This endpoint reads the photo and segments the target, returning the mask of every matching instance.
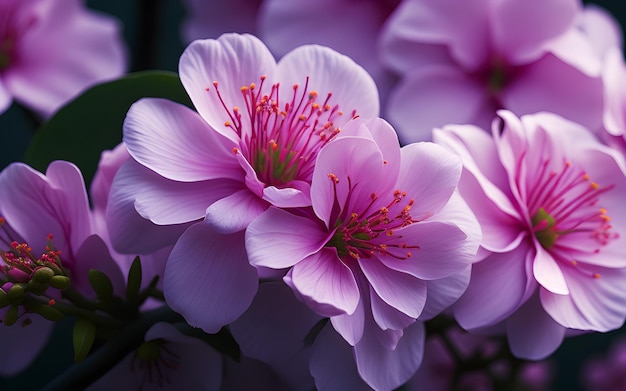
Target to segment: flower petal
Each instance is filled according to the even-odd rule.
[[[507,330],[507,337],[512,353],[517,357],[529,360],[538,360],[546,358],[558,348],[562,341],[565,335],[565,328],[556,322],[543,310],[537,294],[536,294],[514,313],[506,322]]]
[[[309,91],[314,90],[320,94],[320,98],[324,99],[329,93],[333,94],[328,103],[332,106],[338,104],[340,109],[345,114],[334,122],[335,127],[340,127],[353,117],[353,111],[365,118],[377,117],[379,113],[379,100],[377,87],[370,75],[350,58],[327,47],[315,45],[305,45],[297,48],[286,54],[278,63],[278,72],[281,85],[288,87],[296,84],[304,85],[306,81],[305,77],[309,77]],[[288,93],[292,95],[291,89],[285,89]]]
[[[394,124],[400,140],[404,144],[419,141],[427,141],[432,139],[432,129],[451,123],[472,123],[486,128],[491,121],[496,108],[490,99],[485,88],[475,80],[454,67],[442,66],[427,66],[417,69],[406,75],[390,93],[385,110],[390,121]]]
[[[308,305],[315,311],[324,316],[334,316],[342,314],[353,314],[360,299],[360,295],[356,280],[351,269],[339,259],[335,249],[323,248],[294,265],[286,277],[289,285],[298,292]]]
[[[471,273],[471,267],[469,266],[460,272],[445,278],[427,281],[427,294],[425,306],[419,318],[420,321],[426,321],[431,319],[438,315],[457,301],[465,291],[469,285]]]
[[[253,221],[246,230],[246,247],[250,263],[255,266],[262,266],[279,269],[290,267],[304,259],[308,256],[319,251],[329,240],[329,234],[321,229],[320,225],[307,218],[297,216],[281,209],[270,207]]]
[[[359,300],[356,310],[351,314],[345,314],[334,316],[330,318],[333,328],[352,346],[356,345],[363,335],[365,322],[365,311],[363,301]]]
[[[27,327],[20,327],[19,324],[10,327],[3,325],[0,329],[0,336],[3,340],[3,349],[13,354],[6,354],[1,356],[0,361],[0,375],[7,377],[12,377],[29,367],[42,351],[48,342],[56,323],[47,320],[38,315],[25,315],[33,322]]]
[[[368,281],[376,293],[381,299],[392,307],[415,319],[419,316],[424,306],[426,299],[426,282],[414,277],[414,276],[388,268],[375,257],[365,259],[359,259],[359,264]]]
[[[205,223],[210,225],[218,232],[224,234],[228,234],[244,230],[251,222],[268,208],[268,204],[247,189],[243,189],[235,192],[218,200],[210,205],[206,210]]]
[[[569,291],[565,278],[560,266],[548,251],[547,251],[533,238],[535,243],[536,253],[533,264],[533,274],[538,283],[543,287],[553,293],[563,295],[567,295]]]
[[[248,262],[245,252],[243,232],[227,235],[218,234],[206,224],[200,223],[191,226],[181,237],[175,246],[168,260],[164,276],[164,292],[167,303],[174,310],[182,314],[190,325],[201,328],[208,333],[215,333],[223,326],[235,320],[249,307],[258,288],[258,276],[256,271]]]
[[[370,285],[370,297],[372,314],[377,326],[383,330],[402,330],[415,322],[415,318],[409,316],[383,301]]]
[[[278,363],[285,359],[293,356],[305,347],[305,338],[316,323],[322,319],[294,296],[291,290],[282,282],[262,283],[249,309],[240,317],[228,326],[230,330],[240,347],[243,354],[267,363]]]
[[[243,173],[232,151],[235,144],[215,131],[195,112],[183,105],[169,100],[157,98],[144,98],[133,104],[129,110],[124,123],[124,141],[132,157],[143,165],[168,179],[184,182],[191,182],[222,178],[243,179]]]
[[[249,34],[222,34],[218,39],[197,40],[191,43],[185,50],[180,58],[179,69],[182,84],[189,95],[196,109],[212,128],[238,143],[238,136],[229,128],[224,125],[225,121],[231,121],[229,113],[234,107],[246,107],[240,88],[251,83],[259,83],[261,76],[266,75],[271,81],[275,74],[276,63],[268,48],[257,38]],[[215,80],[219,83],[218,87],[220,98],[214,85]]]

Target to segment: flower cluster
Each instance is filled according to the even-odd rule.
[[[567,337],[621,329],[626,319],[626,216],[622,201],[626,195],[626,69],[618,24],[607,11],[572,0],[483,0],[475,2],[456,0],[325,0],[315,3],[298,0],[183,2],[189,16],[182,28],[187,45],[178,61],[178,75],[148,71],[100,85],[64,105],[94,83],[123,75],[126,64],[116,22],[86,9],[79,0],[0,0],[0,114],[14,101],[37,120],[48,119],[33,138],[24,162],[13,162],[0,171],[0,335],[6,353],[0,359],[0,376],[11,377],[28,368],[46,346],[56,321],[71,318],[75,366],[46,384],[47,389],[164,389],[475,390],[550,389],[556,366],[548,361]],[[67,143],[83,136],[93,115],[102,115],[93,136],[115,142],[98,144],[100,160],[64,152]],[[592,363],[584,382],[610,390],[624,380],[611,368]]]

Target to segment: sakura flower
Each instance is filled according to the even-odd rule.
[[[518,117],[507,111],[499,111],[500,120],[494,122],[491,137],[481,129],[470,125],[454,125],[435,131],[435,141],[461,156],[465,168],[459,186],[461,194],[476,214],[483,230],[481,249],[482,260],[474,265],[468,289],[455,305],[455,317],[463,328],[471,330],[493,326],[506,332],[513,354],[521,358],[540,359],[552,353],[560,344],[568,329],[599,331],[603,332],[621,327],[626,317],[626,303],[623,299],[623,285],[626,280],[626,262],[623,232],[626,222],[621,212],[626,184],[624,161],[619,154],[601,144],[588,129],[549,112]]]
[[[167,100],[147,98],[133,104],[124,123],[124,141],[133,159],[122,166],[113,183],[107,213],[112,240],[120,239],[130,242],[125,251],[143,253],[171,239],[155,242],[154,238],[140,235],[141,224],[128,220],[124,211],[133,208],[144,218],[157,225],[175,227],[191,224],[177,242],[168,260],[165,273],[164,292],[169,305],[191,324],[212,333],[234,320],[249,306],[257,289],[258,271],[247,262],[243,230],[269,206],[296,207],[310,206],[310,184],[317,152],[338,137],[341,127],[355,115],[374,116],[378,113],[377,89],[368,74],[350,59],[327,48],[313,45],[300,47],[286,55],[277,63],[265,45],[252,35],[226,34],[215,40],[194,41],[185,51],[180,60],[181,80],[197,111]],[[130,237],[120,234],[120,230],[131,233]]]
[[[68,270],[72,286],[88,297],[95,297],[87,277],[89,269],[96,269],[108,275],[112,281],[117,294],[122,294],[123,284],[122,274],[110,255],[104,242],[95,232],[91,218],[87,196],[82,176],[77,167],[68,162],[58,161],[50,164],[44,175],[21,163],[14,163],[3,170],[0,175],[0,248],[3,252],[4,265],[0,269],[9,273],[15,282],[26,282],[34,276],[40,266],[28,262],[28,255],[21,251],[23,263],[21,268],[15,268],[13,262],[8,262],[8,250],[18,245],[24,248],[36,258],[41,254],[45,261],[54,263]],[[0,337],[15,347],[11,354],[3,358],[0,367],[3,375],[15,374],[29,364],[46,343],[53,324],[34,314],[26,312],[21,314],[19,320],[25,327],[3,325],[0,330]],[[24,272],[32,264],[33,268],[31,276]],[[4,281],[3,290],[8,288],[6,284],[13,285],[10,281]],[[44,256],[52,251],[53,259]],[[22,277],[10,273],[21,271]],[[52,294],[51,298],[61,299],[59,295]],[[56,270],[55,265],[49,265]]]
[[[603,108],[602,89],[600,74],[602,59],[598,53],[603,50],[593,46],[600,42],[615,42],[615,22],[598,16],[595,8],[591,11],[595,14],[588,18],[578,0],[520,1],[516,0],[467,2],[454,0],[432,2],[427,0],[404,0],[391,17],[381,38],[384,62],[403,77],[390,94],[386,108],[389,120],[396,125],[403,143],[431,138],[431,128],[451,123],[470,123],[487,128],[497,109],[505,108],[520,115],[543,110],[554,112],[581,123],[594,131],[600,129]]]
[[[50,115],[69,100],[91,85],[121,76],[125,71],[126,65],[125,50],[120,35],[120,25],[113,19],[92,11],[88,11],[81,0],[5,0],[0,3],[0,113],[4,112],[14,100],[46,117]]]
[[[337,139],[320,150],[314,170],[311,188],[312,208],[289,211],[272,206],[251,223],[246,231],[246,247],[251,264],[278,269],[289,268],[284,280],[299,298],[320,315],[330,317],[333,328],[353,347],[359,375],[371,386],[377,389],[392,389],[404,383],[420,365],[423,336],[423,324],[415,322],[425,310],[429,282],[446,278],[465,271],[475,255],[480,237],[480,230],[471,212],[455,193],[461,170],[459,161],[432,143],[413,144],[400,149],[393,129],[381,119],[351,121],[343,130],[355,135]],[[341,369],[325,367],[314,374],[317,383],[325,384],[332,371]],[[448,285],[456,299],[466,286]],[[327,353],[317,355],[318,359],[332,353],[334,347],[318,348]]]
[[[199,339],[184,335],[174,326],[168,323],[156,323],[147,331],[144,342],[132,353],[128,355],[107,373],[86,389],[90,391],[121,389],[154,390],[179,390],[183,389],[220,390],[222,378],[222,356],[205,342]]]

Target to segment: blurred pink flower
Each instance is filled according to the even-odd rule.
[[[96,297],[88,281],[88,270],[95,269],[107,274],[113,282],[116,294],[123,295],[124,283],[121,272],[110,255],[105,243],[96,233],[90,213],[88,200],[82,175],[76,166],[68,162],[56,161],[49,165],[45,175],[38,172],[23,163],[13,163],[0,173],[0,217],[4,218],[0,226],[0,248],[6,252],[11,242],[27,243],[33,254],[45,253],[49,235],[62,260],[63,267],[69,270],[72,286],[89,298]],[[22,320],[29,319],[32,323],[23,327],[18,325],[10,326],[0,326],[0,332],[6,350],[12,352],[1,359],[0,372],[4,375],[12,375],[27,367],[47,342],[53,323],[36,315],[24,314]]]
[[[224,33],[246,33],[257,34],[257,17],[262,0],[182,0],[185,10],[185,17],[182,24],[181,33],[184,42],[189,43],[197,39],[217,38]]]
[[[530,1],[508,0],[503,1],[483,0],[476,2],[449,0],[435,2],[426,0],[404,0],[389,20],[381,39],[384,63],[403,77],[391,93],[385,107],[389,120],[397,127],[402,143],[430,139],[432,128],[453,123],[471,123],[483,127],[488,126],[497,109],[505,108],[520,115],[544,110],[554,112],[582,124],[595,131],[600,129],[603,106],[602,94],[600,45],[613,45],[616,40],[616,23],[606,15],[599,15],[597,8],[584,12],[578,0],[538,0]]]
[[[377,92],[373,81],[364,70],[347,57],[320,46],[304,46],[294,50],[277,62],[263,43],[252,35],[225,34],[216,40],[195,40],[185,51],[180,60],[180,78],[197,111],[164,99],[144,98],[130,108],[124,124],[124,141],[133,159],[123,165],[114,180],[106,216],[112,239],[121,238],[141,253],[155,246],[155,239],[138,231],[146,225],[128,219],[124,211],[133,208],[143,217],[158,225],[179,227],[194,222],[178,240],[168,260],[165,273],[164,292],[169,305],[184,316],[190,324],[212,333],[237,318],[249,305],[257,289],[257,270],[249,265],[245,254],[243,230],[269,206],[294,207],[310,205],[310,183],[317,152],[339,134],[340,128],[356,114],[373,117],[378,114]],[[133,233],[124,240],[118,230]]]
[[[461,169],[458,159],[432,143],[413,144],[400,149],[394,130],[381,119],[352,121],[342,131],[351,135],[337,139],[320,150],[314,170],[311,187],[312,209],[288,210],[271,207],[249,225],[246,231],[246,247],[251,264],[277,269],[289,269],[284,279],[298,297],[317,313],[330,318],[334,328],[354,349],[358,371],[366,382],[377,389],[392,389],[404,383],[417,368],[421,359],[422,325],[415,323],[425,310],[428,288],[431,281],[447,278],[466,271],[476,252],[481,231],[469,209],[455,193]],[[465,288],[464,284],[448,283],[448,295],[456,299]],[[322,371],[314,375],[317,382],[325,383],[327,374]]]
[[[626,281],[625,236],[619,236],[626,228],[626,219],[622,212],[626,188],[625,165],[621,156],[598,141],[588,129],[550,113],[539,113],[518,118],[510,112],[499,111],[500,119],[494,122],[492,136],[472,125],[456,125],[434,130],[435,141],[459,155],[463,161],[464,170],[459,187],[461,194],[476,214],[483,230],[480,262],[474,263],[469,288],[455,305],[455,316],[462,327],[470,330],[491,326],[506,332],[512,352],[518,357],[532,359],[545,358],[560,345],[567,329],[606,331],[619,328],[626,317],[626,302],[623,298],[623,286]]]
[[[0,4],[0,113],[4,112],[10,105],[13,99],[45,117],[49,116],[59,108],[85,89],[95,84],[121,76],[126,71],[126,55],[124,45],[121,39],[119,23],[109,17],[86,9],[82,0],[3,0]]]

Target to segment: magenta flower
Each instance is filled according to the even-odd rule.
[[[482,130],[470,125],[449,126],[435,132],[435,140],[460,156],[465,167],[459,187],[461,194],[476,214],[483,230],[482,260],[474,265],[468,289],[455,305],[455,316],[461,326],[469,330],[497,325],[500,330],[505,330],[513,353],[520,358],[538,359],[546,357],[559,346],[568,329],[606,331],[621,327],[626,317],[626,302],[623,298],[623,287],[626,277],[625,237],[619,235],[626,227],[626,221],[621,211],[626,190],[625,165],[620,155],[600,143],[586,128],[553,114],[539,113],[518,118],[508,111],[500,111],[500,121],[494,122],[492,138]]]
[[[477,250],[480,230],[467,206],[454,193],[461,170],[458,160],[433,144],[413,144],[400,149],[394,130],[382,119],[353,121],[343,129],[355,136],[341,138],[327,145],[319,152],[311,185],[312,209],[301,209],[293,212],[271,207],[251,223],[246,231],[246,246],[251,264],[277,269],[290,268],[284,280],[301,300],[320,315],[330,317],[333,327],[354,349],[358,370],[363,379],[375,388],[389,389],[401,385],[416,370],[421,358],[421,342],[423,335],[421,324],[411,327],[424,310],[429,282],[448,277],[466,270]],[[448,288],[457,298],[465,287],[451,284]]]
[[[600,128],[603,108],[602,87],[600,78],[601,60],[594,45],[598,42],[614,42],[614,23],[598,17],[596,13],[588,18],[577,0],[519,1],[515,0],[467,2],[454,0],[432,2],[427,0],[404,0],[390,19],[381,40],[384,62],[403,77],[391,93],[385,107],[390,121],[396,125],[402,142],[430,139],[432,128],[452,123],[470,123],[487,128],[497,109],[505,108],[520,115],[545,110],[554,112],[581,123],[594,131]],[[603,22],[610,26],[600,26]]]
[[[120,25],[113,19],[86,9],[81,0],[4,0],[0,5],[0,113],[4,112],[14,99],[25,106],[47,117],[72,98],[88,87],[100,82],[121,76],[126,70],[126,58],[125,49],[120,34]]]
[[[355,115],[375,116],[379,111],[375,84],[364,70],[347,57],[321,46],[305,46],[290,52],[277,63],[265,45],[252,35],[228,34],[214,40],[195,41],[185,51],[180,60],[181,80],[198,112],[176,103],[161,99],[144,99],[131,106],[124,125],[124,140],[133,160],[122,166],[114,181],[107,211],[112,239],[122,238],[129,243],[124,252],[145,253],[169,241],[143,236],[140,230],[144,225],[128,220],[124,211],[133,208],[152,223],[177,229],[191,223],[174,248],[166,266],[164,292],[169,305],[184,316],[189,323],[211,333],[235,319],[249,306],[257,288],[258,271],[247,262],[244,246],[244,228],[271,205],[282,207],[299,207],[311,205],[309,193],[314,164],[318,151],[337,136],[342,126]],[[118,230],[132,234],[125,239]]]
[[[68,162],[58,161],[50,164],[45,176],[22,163],[14,163],[3,170],[0,174],[0,247],[1,251],[7,251],[14,240],[17,244],[26,243],[34,256],[47,253],[46,247],[50,238],[62,261],[62,266],[69,270],[72,286],[88,297],[95,297],[87,277],[89,269],[97,269],[107,274],[114,284],[115,292],[120,296],[123,292],[124,282],[121,272],[111,257],[104,242],[96,233],[91,219],[88,200],[82,176],[77,167]],[[32,361],[47,342],[53,323],[33,314],[24,313],[19,320],[27,327],[13,326],[1,326],[0,333],[10,346],[12,354],[3,356],[1,360],[0,370],[3,375],[12,375],[23,369]]]
[[[86,389],[90,391],[122,389],[152,390],[156,391],[167,390],[221,390],[222,372],[222,356],[204,341],[182,334],[174,325],[167,323],[156,323],[146,332],[145,341],[136,351],[128,355],[107,373]]]

